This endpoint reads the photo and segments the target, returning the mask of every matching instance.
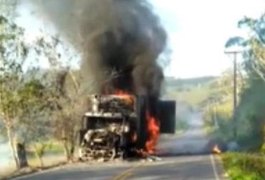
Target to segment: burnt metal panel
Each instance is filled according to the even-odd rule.
[[[176,102],[174,101],[169,100],[165,100],[163,101],[159,101],[159,106],[158,104],[159,112],[160,129],[160,133],[167,133],[171,134],[175,133],[176,125]]]
[[[147,122],[146,118],[147,102],[147,97],[145,96],[138,96],[137,99],[137,112],[138,116],[136,124],[137,134],[137,142],[136,144],[137,148],[141,149],[145,147],[145,143],[147,139]]]

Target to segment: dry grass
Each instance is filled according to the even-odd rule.
[[[16,172],[16,170],[15,165],[10,164],[9,166],[5,168],[1,168],[0,171],[0,179],[1,179],[10,175]]]
[[[40,162],[35,157],[28,160],[29,166],[29,168],[24,169],[17,171],[14,163],[6,167],[7,168],[0,169],[0,179],[7,179],[11,177],[18,176],[25,174],[31,173],[39,170],[51,168],[65,164],[65,158],[63,154],[61,154],[59,155],[47,156],[43,157],[43,161],[44,165],[43,167],[40,167]]]

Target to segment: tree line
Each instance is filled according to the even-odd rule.
[[[59,36],[53,36],[46,34],[38,38],[34,42],[28,43],[25,40],[25,33],[24,29],[16,25],[10,16],[3,14],[0,17],[0,115],[0,122],[1,134],[7,138],[12,152],[12,156],[17,167],[20,168],[28,165],[26,157],[26,149],[29,147],[33,148],[35,155],[39,160],[41,165],[43,165],[42,157],[47,149],[50,145],[52,139],[60,142],[64,148],[66,159],[71,160],[73,159],[77,136],[76,134],[82,114],[85,112],[87,105],[85,98],[90,89],[82,87],[82,75],[79,69],[75,68],[71,65],[72,61],[77,61],[76,55],[64,43]],[[49,68],[43,69],[42,62],[45,58],[49,63]],[[62,53],[67,54],[62,57]],[[64,51],[61,52],[62,47]]]
[[[217,120],[220,127],[216,132],[218,132],[220,137],[225,141],[237,141],[243,150],[259,152],[264,151],[265,123],[265,47],[265,13],[258,18],[254,19],[253,18],[245,17],[238,22],[238,27],[248,32],[248,37],[231,37],[227,42],[228,48],[235,45],[242,48],[242,53],[241,53],[243,61],[238,64],[240,68],[238,72],[239,90],[237,96],[239,97],[239,101],[235,110],[235,114],[233,117],[232,96],[232,89],[233,75],[232,71],[228,76],[222,76],[219,80],[219,86],[214,87],[220,87],[218,93],[212,96],[213,101],[208,102],[212,104],[209,109],[205,110],[206,118],[211,125],[213,125],[213,120]],[[236,128],[236,136],[235,138],[232,132],[232,128]]]

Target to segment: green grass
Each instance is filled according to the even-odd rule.
[[[43,158],[44,167],[54,165],[52,164],[57,164],[57,163],[65,161],[66,159],[64,155],[65,154],[59,154],[55,155],[44,155]],[[32,158],[28,158],[28,162],[31,167],[40,167],[40,161],[35,157],[30,157]]]
[[[231,179],[232,180],[264,180],[265,174],[265,160],[264,156],[260,155],[251,154],[243,153],[227,153],[222,155],[223,164],[225,169],[229,175]]]
[[[180,92],[179,91],[177,96],[178,98],[179,99],[185,101],[190,104],[196,106],[203,102],[204,100],[208,98],[209,95],[211,90],[207,87],[197,87],[189,91]]]
[[[64,150],[62,144],[56,141],[46,142],[49,144],[50,144],[45,151],[45,152],[42,159],[43,159],[44,165],[46,165],[45,163],[48,159],[48,164],[50,164],[49,162],[52,161],[52,158],[57,159],[57,157],[61,157],[64,156]],[[34,151],[33,147],[30,146],[27,151],[29,165],[32,166],[40,166],[40,162],[37,158]]]
[[[186,103],[195,107],[197,107],[207,99],[208,99],[209,95],[211,94],[213,90],[207,85],[202,85],[204,86],[199,86],[193,87],[188,90],[180,90],[176,88],[168,90],[167,96],[172,98],[173,97],[180,101],[186,102]]]
[[[59,152],[59,154],[64,152],[64,150],[62,144],[58,142],[53,142],[51,146],[48,151],[50,153],[54,154],[58,154]]]
[[[46,143],[50,145],[46,148],[45,153],[46,154],[60,154],[64,152],[64,150],[62,144],[59,142],[52,140],[53,141],[49,141]],[[33,145],[29,145],[27,149],[29,157],[30,156],[34,156],[34,149]]]

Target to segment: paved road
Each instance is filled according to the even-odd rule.
[[[134,169],[129,170],[121,175],[122,179],[150,180],[175,180],[173,179],[182,180],[219,180],[223,179],[223,173],[218,160],[211,156],[207,155],[207,156],[180,157],[170,158],[165,160],[158,163],[143,164]]]
[[[182,134],[177,136],[163,135],[160,137],[160,141],[157,148],[159,153],[162,154],[178,155],[185,154],[183,155],[192,154],[201,154],[210,153],[212,148],[211,146],[210,139],[207,135],[204,129],[203,124],[202,114],[200,113],[193,113],[190,118],[188,122],[189,127],[187,131],[186,131]]]
[[[184,134],[177,136],[161,136],[158,147],[158,151],[162,157],[161,160],[152,162],[146,161],[122,162],[118,162],[94,164],[81,164],[69,165],[64,167],[42,172],[28,176],[17,178],[17,180],[79,180],[123,180],[127,179],[146,180],[189,180],[223,180],[223,173],[219,159],[211,155],[194,155],[195,154],[200,154],[209,151],[211,147],[209,147],[209,139],[203,130],[203,122],[200,114],[196,112],[189,121],[190,127]],[[186,154],[186,156],[175,156],[178,154]],[[193,154],[193,155],[187,156],[187,154]]]
[[[54,180],[52,179],[61,180],[123,180],[127,179],[144,180],[175,180],[173,179],[182,180],[222,180],[223,173],[221,169],[217,159],[210,155],[204,155],[200,156],[199,155],[195,156],[166,157],[159,161],[154,162],[142,161],[130,162],[126,162],[106,163],[89,165],[87,164],[78,164],[74,166],[68,166],[51,170],[46,171],[23,177],[17,178],[17,180]]]

